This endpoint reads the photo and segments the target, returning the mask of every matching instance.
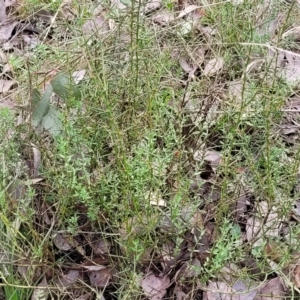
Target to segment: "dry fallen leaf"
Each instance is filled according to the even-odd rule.
[[[101,34],[105,33],[109,31],[109,26],[107,20],[104,18],[105,17],[100,15],[95,17],[91,20],[87,20],[83,25],[82,30],[83,28],[83,33],[87,35],[100,34]]]
[[[6,6],[4,0],[0,0],[0,25],[5,21],[7,17],[6,16]]]
[[[7,98],[3,99],[4,100],[0,99],[0,109],[3,108],[9,108],[10,110],[14,110],[16,109],[15,106],[14,102],[11,100],[13,99]]]
[[[231,296],[232,290],[225,282],[220,282],[216,281],[218,282],[210,282],[207,288],[207,290],[208,291],[204,292],[203,299],[208,300],[220,300],[218,299],[227,300],[231,300],[232,298],[232,294]]]
[[[285,289],[283,284],[281,278],[277,277],[272,279],[271,279],[264,283],[258,291],[257,295],[256,300],[269,300],[284,299],[285,293]]]
[[[174,293],[176,296],[176,300],[186,300],[190,298],[186,298],[189,296],[184,292],[183,293],[182,286],[178,285],[176,285],[174,289]]]
[[[152,21],[157,24],[162,26],[166,26],[168,25],[175,20],[174,14],[170,11],[165,9],[165,10],[160,11],[152,17]]]
[[[4,94],[8,92],[16,83],[16,82],[17,81],[13,80],[0,79],[0,94]]]
[[[203,7],[196,5],[191,5],[187,6],[184,10],[181,11],[177,17],[177,19],[181,18],[187,15],[196,10],[201,9],[199,10],[203,9]]]
[[[17,21],[13,21],[11,22],[6,22],[2,24],[0,24],[0,42],[1,44],[7,41],[11,38],[12,34],[12,33],[14,29],[18,23]]]
[[[86,70],[85,69],[81,69],[83,70],[76,71],[72,73],[72,76],[75,83],[76,84],[80,83],[83,79],[86,73]]]
[[[293,269],[292,274],[293,283],[294,283],[296,287],[300,288],[300,265],[295,265],[297,266]]]
[[[65,288],[70,286],[75,283],[77,279],[78,279],[80,274],[78,270],[69,270],[67,273],[63,274],[56,280],[56,284],[61,287]]]
[[[43,280],[38,284],[37,288],[35,288],[33,293],[31,297],[31,300],[47,300],[48,298],[49,292],[47,288],[48,284],[48,283],[45,277],[43,277]]]
[[[166,201],[163,199],[162,198],[161,192],[157,190],[158,191],[150,191],[146,192],[145,197],[148,201],[149,198],[151,205],[156,206],[166,207],[167,205]]]
[[[145,9],[145,14],[147,14],[156,10],[160,8],[162,0],[151,0],[146,4]]]
[[[97,287],[101,287],[103,288],[107,286],[112,277],[112,274],[109,268],[108,267],[104,267],[104,268],[97,270],[89,272],[88,274],[90,281],[91,285]]]
[[[119,9],[119,10],[123,10],[127,8],[127,4],[126,6],[124,3],[123,4],[121,0],[111,0],[111,4],[112,8]]]
[[[92,247],[93,253],[94,255],[98,255],[102,254],[109,253],[110,249],[112,245],[111,244],[108,240],[100,239],[98,239],[91,242],[90,243],[91,249]]]
[[[212,76],[214,75],[222,69],[224,65],[224,59],[222,58],[215,58],[209,61],[208,61],[204,69],[203,74],[203,75],[208,76]]]
[[[72,1],[74,0],[63,0],[60,6],[59,11],[60,15],[66,20],[70,21],[74,19],[77,14],[77,13],[73,6],[72,5]]]
[[[72,244],[71,246],[70,241],[71,237],[69,235],[60,233],[58,233],[54,236],[53,241],[55,246],[60,250],[67,251],[71,249],[72,249]]]
[[[234,283],[232,287],[230,286],[226,283],[221,281],[211,282],[210,282],[204,295],[203,299],[208,300],[220,300],[218,299],[227,300],[254,300],[258,298],[256,298],[257,292],[257,288],[251,285],[245,283],[240,280],[239,280]]]
[[[162,277],[158,277],[153,274],[148,274],[147,276],[140,281],[140,283],[144,292],[145,296],[150,300],[159,300],[163,299],[163,298],[166,293],[166,289],[169,287],[170,283],[170,278],[167,276]]]

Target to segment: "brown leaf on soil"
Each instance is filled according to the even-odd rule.
[[[292,278],[295,285],[299,288],[300,288],[300,265],[297,265],[293,270],[292,274]]]
[[[53,240],[54,244],[59,250],[66,251],[70,250],[73,247],[70,242],[71,238],[71,236],[66,234],[61,233],[57,233],[54,237]]]
[[[169,288],[170,282],[170,278],[167,276],[162,277],[158,277],[153,274],[148,274],[147,276],[140,281],[142,288],[146,297],[151,300],[159,300],[163,299],[163,298],[166,293],[168,286]]]
[[[37,288],[35,288],[33,293],[31,297],[31,300],[46,300],[48,298],[49,292],[48,288],[48,283],[45,277],[43,277],[43,280],[38,284]]]
[[[7,21],[2,24],[0,24],[0,42],[1,44],[7,41],[11,38],[13,30],[14,30],[18,23],[19,22],[15,21],[8,22]]]
[[[102,239],[99,239],[92,241],[89,243],[93,251],[94,256],[95,255],[99,255],[109,253],[110,251],[111,246],[112,246],[110,242],[106,240]]]
[[[199,275],[200,275],[202,266],[201,265],[201,261],[200,263],[199,259],[195,258],[190,262],[184,262],[179,270],[176,272],[175,277],[175,281],[177,282],[181,280],[183,278],[193,278]]]
[[[82,30],[83,28],[83,33],[87,35],[100,34],[101,34],[105,33],[109,31],[109,26],[107,21],[104,16],[98,15],[100,16],[93,17],[95,18],[91,20],[87,20],[83,25]]]
[[[168,25],[175,20],[174,14],[170,11],[165,9],[159,12],[152,17],[152,21],[157,24],[162,26],[166,26]]]
[[[91,270],[88,274],[90,281],[91,285],[97,287],[101,287],[103,288],[109,285],[109,281],[111,280],[112,276],[112,274],[109,268],[108,267],[104,267],[104,268],[98,270],[92,271]]]
[[[174,289],[174,293],[176,296],[176,300],[186,300],[190,298],[186,298],[189,296],[184,292],[182,291],[182,287],[178,285],[176,285]]]
[[[60,6],[60,8],[59,12],[62,17],[66,20],[70,21],[74,19],[77,14],[76,10],[72,6],[72,1],[74,0],[63,0]]]
[[[85,69],[81,69],[83,70],[76,71],[72,73],[73,81],[74,79],[75,84],[79,84],[83,79],[86,73],[86,70]]]
[[[156,10],[160,8],[162,1],[163,0],[151,0],[146,4],[145,9],[145,14],[147,14]]]
[[[4,0],[0,0],[0,24],[4,22],[4,20],[5,22],[7,18],[6,15],[6,6]]]
[[[12,80],[0,79],[0,94],[4,94],[8,92],[15,84],[16,86],[16,81],[14,80]]]
[[[68,272],[63,274],[56,279],[56,282],[57,286],[64,287],[64,288],[69,287],[75,283],[76,281],[80,276],[80,272],[77,270],[69,270]]]
[[[185,8],[185,9],[181,11],[177,17],[177,19],[181,18],[187,15],[196,10],[198,10],[204,14],[204,12],[203,7],[196,5],[190,5]]]
[[[211,282],[210,282],[204,295],[203,299],[210,300],[220,300],[218,299],[227,300],[255,300],[256,298],[257,292],[257,288],[254,287],[240,280],[239,280],[234,283],[232,287],[227,284],[227,283],[221,281]]]
[[[3,108],[10,108],[8,109],[13,110],[17,109],[15,107],[14,101],[13,103],[12,99],[8,98],[4,98],[6,99],[0,100],[0,109]]]
[[[259,300],[270,300],[283,299],[285,295],[285,289],[281,278],[277,277],[266,282],[258,291],[256,299]]]
[[[205,76],[214,76],[216,74],[223,68],[224,64],[224,59],[222,58],[215,58],[209,61],[208,61],[204,69],[203,74]]]

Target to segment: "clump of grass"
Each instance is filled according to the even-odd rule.
[[[280,206],[282,215],[287,215],[295,198],[291,194],[299,165],[298,160],[299,152],[287,146],[273,127],[282,119],[281,108],[290,94],[290,86],[276,77],[270,78],[271,67],[265,64],[259,73],[249,74],[244,70],[255,56],[266,55],[266,49],[258,46],[257,23],[254,16],[259,1],[246,1],[235,7],[230,3],[209,7],[201,23],[217,28],[217,34],[210,39],[205,53],[208,58],[219,56],[225,59],[224,69],[214,76],[203,76],[203,63],[193,81],[184,74],[171,54],[173,48],[190,49],[196,42],[199,47],[209,39],[195,32],[183,37],[174,29],[169,35],[163,30],[155,31],[140,13],[141,7],[133,5],[127,16],[114,16],[117,27],[109,34],[92,38],[82,37],[77,33],[81,19],[68,26],[74,36],[62,41],[59,32],[54,32],[52,44],[39,45],[27,65],[16,72],[22,78],[30,72],[30,89],[41,86],[40,78],[33,75],[37,69],[54,61],[68,74],[81,67],[87,70],[86,78],[79,84],[81,98],[68,98],[59,106],[63,129],[59,136],[37,135],[32,132],[19,132],[8,112],[1,110],[1,150],[3,171],[1,175],[1,197],[0,230],[5,233],[3,242],[12,262],[21,255],[23,247],[36,260],[43,261],[46,266],[44,272],[56,270],[56,257],[62,254],[51,246],[52,231],[67,231],[76,237],[86,228],[93,232],[101,232],[103,237],[113,239],[113,253],[108,253],[113,265],[121,265],[116,283],[111,292],[119,299],[123,299],[142,296],[138,281],[146,270],[162,271],[161,265],[155,259],[165,243],[171,241],[174,245],[174,256],[180,252],[190,230],[188,223],[182,216],[185,207],[195,207],[216,228],[208,250],[208,257],[202,263],[199,275],[188,282],[196,286],[200,276],[204,283],[217,276],[229,264],[242,265],[246,256],[252,255],[263,270],[267,265],[268,254],[261,245],[258,250],[241,239],[247,218],[236,219],[237,186],[241,185],[250,191],[248,215],[254,213],[254,202],[266,201],[271,206]],[[15,179],[27,180],[26,174],[11,172],[18,164],[24,146],[18,143],[18,137],[27,143],[33,142],[41,151],[42,163],[39,171],[45,182],[38,189],[26,186],[23,201],[27,206],[27,214],[23,214],[19,203],[14,205],[15,213],[11,214],[6,192]],[[192,192],[190,183],[200,175],[207,185],[213,184],[220,194],[217,200]],[[32,223],[39,201],[45,201],[54,213],[52,226]],[[221,163],[215,168],[204,161],[194,161],[195,151],[216,150],[222,157]],[[227,87],[233,80],[241,80],[241,102],[228,95]],[[4,291],[9,299],[27,299],[30,293],[21,294],[11,285]],[[201,107],[195,118],[185,106],[192,96]],[[12,264],[8,279],[17,286],[24,283]],[[286,243],[288,250],[282,258],[283,267],[291,260],[291,254],[297,247],[291,243]],[[19,232],[11,239],[7,238],[15,220],[20,220]],[[199,244],[206,231],[203,223],[197,237]],[[255,277],[244,267],[242,276]],[[298,234],[294,226],[290,232],[291,239]],[[153,204],[153,200],[164,200],[161,206]],[[31,286],[41,279],[31,278]],[[164,39],[168,39],[169,46],[163,45]],[[268,238],[264,237],[264,245],[268,244]],[[39,4],[31,1],[32,8]],[[271,12],[276,15],[278,6]],[[287,200],[284,204],[278,195]],[[284,11],[289,16],[289,7]],[[266,35],[269,42],[273,37]],[[215,116],[212,107],[217,111]]]

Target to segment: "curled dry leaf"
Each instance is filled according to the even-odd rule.
[[[223,68],[224,64],[224,59],[222,58],[215,58],[209,61],[208,61],[204,69],[203,74],[203,75],[208,76],[213,76],[217,73]]]
[[[148,274],[145,278],[140,281],[140,285],[141,285],[145,295],[148,299],[153,300],[159,300],[163,299],[163,298],[166,293],[168,287],[169,287],[170,283],[170,279],[168,276],[158,277],[153,274]]]
[[[214,150],[207,150],[204,155],[204,161],[205,161],[211,164],[215,165],[219,165],[221,163],[222,157],[221,159],[221,154],[218,152]]]
[[[83,79],[86,73],[86,70],[85,69],[81,69],[83,70],[76,71],[72,73],[72,77],[75,83],[76,84],[80,83]]]

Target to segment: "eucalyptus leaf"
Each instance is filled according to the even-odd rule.
[[[40,100],[37,104],[33,111],[31,118],[31,120],[32,126],[37,127],[41,122],[44,116],[48,113],[50,105],[50,99],[53,92],[53,89],[51,84],[49,84],[45,92]]]
[[[33,89],[31,93],[31,110],[34,111],[37,106],[37,105],[41,99],[41,94],[39,90],[37,89]]]
[[[54,136],[56,136],[60,134],[62,130],[62,123],[60,119],[59,118],[59,111],[54,108],[56,107],[50,106],[48,111],[47,115],[44,116],[42,120],[42,126]]]
[[[78,89],[75,84],[74,79],[69,76],[63,73],[60,73],[52,79],[51,84],[55,93],[64,100],[66,101],[68,98],[76,96],[77,98],[78,94]]]
[[[129,0],[120,0],[121,2],[122,3],[127,6],[131,6],[132,4],[133,3]]]

